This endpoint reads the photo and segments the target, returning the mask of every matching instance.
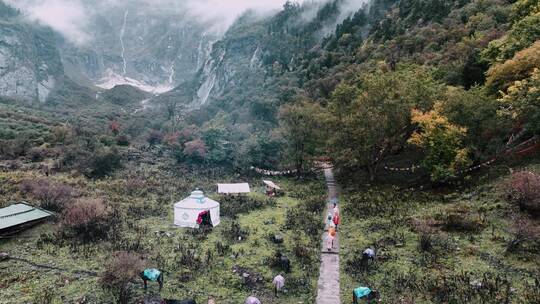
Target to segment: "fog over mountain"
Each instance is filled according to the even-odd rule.
[[[211,56],[214,43],[220,41],[228,30],[240,16],[249,11],[251,18],[263,19],[277,13],[287,1],[283,0],[263,0],[259,1],[241,0],[224,1],[218,0],[190,0],[186,1],[164,0],[97,0],[93,1],[71,0],[4,0],[7,4],[16,8],[21,12],[23,19],[51,28],[54,32],[59,34],[56,42],[65,74],[76,83],[91,87],[96,86],[103,89],[110,89],[117,85],[126,84],[156,94],[166,92],[187,81],[191,81],[199,72],[207,75],[211,65],[220,59]],[[336,24],[365,4],[366,0],[344,0],[336,2],[341,4],[341,16],[318,33],[323,36],[333,31]],[[329,0],[305,0],[296,2],[308,8],[303,15],[304,23],[317,16],[318,9]],[[198,100],[206,101],[213,84],[203,81]],[[256,60],[263,53],[249,50],[250,54],[255,53],[252,59]]]
[[[23,11],[27,17],[48,26],[61,33],[72,42],[79,44],[85,44],[89,42],[92,30],[91,25],[92,18],[106,10],[122,9],[127,7],[142,8],[146,11],[160,12],[164,14],[188,14],[192,17],[196,17],[199,22],[208,24],[209,28],[217,32],[222,33],[233,23],[236,18],[246,11],[252,10],[262,14],[281,8],[286,0],[232,0],[228,1],[216,0],[189,0],[185,1],[169,0],[97,0],[93,1],[71,0],[5,0],[9,4]]]
[[[208,59],[212,45],[244,11],[252,10],[260,14],[265,14],[281,7],[285,1],[254,1],[240,0],[228,1],[206,0],[201,1],[145,0],[100,0],[92,1],[70,0],[6,0],[7,3],[20,10],[26,18],[50,27],[64,38],[60,45],[62,59],[67,75],[78,82],[94,85],[107,89],[119,84],[128,84],[153,93],[162,93],[187,80],[195,74]]]

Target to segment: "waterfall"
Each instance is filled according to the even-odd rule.
[[[258,46],[255,51],[250,61],[250,68],[252,69],[256,67],[259,63],[259,57],[261,50],[259,46]]]
[[[212,91],[214,88],[218,79],[218,70],[223,61],[226,54],[226,50],[222,50],[219,58],[215,59],[209,59],[206,63],[203,69],[203,75],[205,75],[205,80],[202,85],[198,88],[197,94],[199,105],[205,104],[208,100]]]
[[[206,33],[203,33],[197,50],[197,69],[200,69],[204,63],[204,62],[206,55],[203,49],[203,44],[206,37]]]
[[[168,81],[169,85],[172,85],[174,80],[175,70],[175,61],[173,61],[169,69],[170,74],[169,75]]]
[[[129,12],[127,9],[124,14],[123,24],[120,33],[120,40],[122,51],[121,50],[121,55],[123,62],[123,74],[125,77],[126,73],[127,65],[125,57],[125,48],[124,44],[123,39],[125,32],[126,25]]]

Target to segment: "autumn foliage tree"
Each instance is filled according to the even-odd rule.
[[[206,156],[207,152],[207,148],[205,143],[203,140],[199,139],[194,139],[196,140],[189,141],[184,144],[184,146],[183,153],[186,159],[193,162],[200,162],[204,160]]]
[[[421,165],[430,172],[432,182],[444,182],[451,178],[456,177],[458,170],[470,164],[469,153],[468,149],[463,146],[462,141],[467,131],[465,128],[450,123],[447,117],[443,116],[440,112],[441,105],[437,104],[433,110],[426,112],[415,110],[412,111],[412,122],[417,125],[417,128],[408,141],[412,144],[421,148],[425,151],[425,157]]]
[[[109,128],[114,135],[117,136],[120,132],[120,127],[119,123],[115,121],[111,121],[109,125]]]
[[[521,123],[526,131],[536,135],[540,135],[540,68],[535,68],[530,77],[513,83],[503,95],[500,100],[502,104],[503,108],[500,112],[501,114]],[[539,51],[540,53],[540,42],[539,45]]]
[[[412,67],[401,67],[396,71],[389,71],[379,70],[362,78],[361,86],[357,87],[353,85],[343,84],[337,87],[330,101],[328,108],[330,113],[329,122],[332,132],[328,138],[328,148],[336,166],[344,171],[354,172],[364,168],[367,172],[371,181],[375,179],[382,163],[386,157],[403,148],[412,131],[411,116],[411,109],[417,108],[426,110],[432,106],[434,100],[441,92],[441,86],[423,69]]]
[[[486,85],[494,91],[501,90],[505,91],[509,87],[516,81],[522,80],[530,77],[536,68],[540,67],[540,41],[538,41],[531,46],[517,53],[512,59],[508,60],[503,63],[492,66],[488,71]]]

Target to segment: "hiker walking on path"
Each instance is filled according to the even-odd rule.
[[[335,236],[334,236],[329,233],[326,238],[326,247],[328,251],[332,251],[334,244]]]
[[[333,225],[333,217],[332,213],[329,212],[327,216],[326,223],[327,227],[331,227],[329,226]]]
[[[335,225],[336,231],[338,230],[338,226],[340,223],[340,215],[339,210],[337,205],[338,204],[334,202],[332,212],[333,212],[333,216],[332,220],[334,225]]]
[[[285,284],[285,278],[280,274],[278,274],[273,280],[273,281],[275,296],[278,297],[278,292],[282,290]]]
[[[336,229],[334,224],[333,223],[329,226],[328,230],[328,234],[333,236],[334,238],[336,235]]]

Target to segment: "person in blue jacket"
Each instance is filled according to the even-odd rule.
[[[148,268],[139,274],[144,283],[144,288],[146,291],[147,287],[147,281],[158,282],[159,286],[159,291],[161,291],[163,287],[164,280],[163,278],[163,274],[160,270],[153,268]]]
[[[371,290],[370,288],[366,287],[359,287],[353,290],[353,304],[358,304],[360,299],[362,299],[366,301],[366,303],[378,302],[379,297],[379,293],[375,290]]]

